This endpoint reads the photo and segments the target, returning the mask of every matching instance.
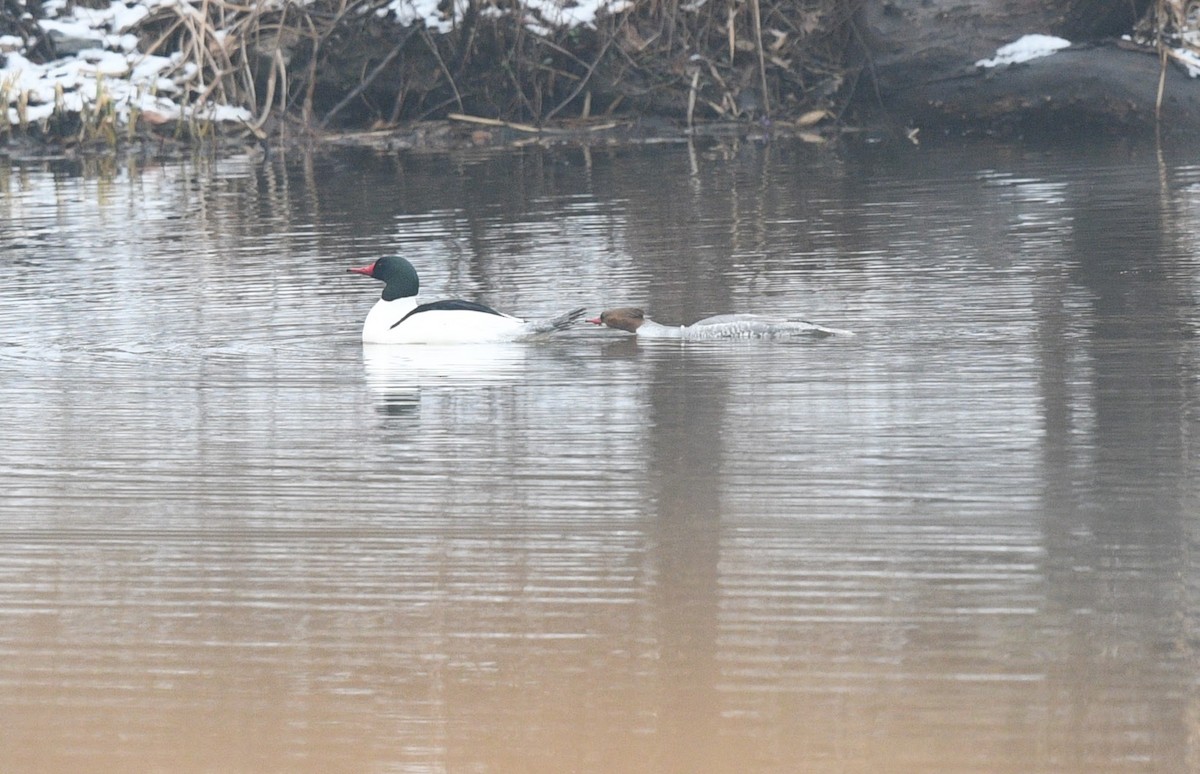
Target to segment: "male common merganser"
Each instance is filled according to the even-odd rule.
[[[362,274],[383,281],[385,285],[382,295],[367,315],[362,332],[362,342],[386,344],[450,344],[513,341],[531,338],[567,328],[585,312],[581,307],[551,318],[526,321],[497,311],[479,303],[462,300],[446,300],[418,303],[419,281],[416,270],[409,261],[399,256],[385,256],[368,266],[348,269],[348,272]]]
[[[599,317],[586,320],[588,322],[634,333],[640,337],[692,340],[773,338],[800,336],[826,337],[835,335],[854,336],[852,332],[823,326],[799,319],[766,316],[754,314],[727,314],[708,317],[686,326],[669,326],[660,324],[646,317],[642,309],[628,307],[606,310]]]

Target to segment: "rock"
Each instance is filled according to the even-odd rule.
[[[918,128],[921,140],[945,136],[978,135],[1017,136],[1090,133],[1194,135],[1200,130],[1200,80],[1190,79],[1181,68],[1168,64],[1161,113],[1156,110],[1161,69],[1157,52],[1109,37],[1094,39],[1087,36],[1132,30],[1148,3],[1115,3],[1105,0],[1059,4],[976,0],[956,4],[945,0],[869,0],[862,14],[865,65],[853,108],[865,122],[882,121],[900,138]],[[1054,34],[1072,40],[1073,46],[1031,61],[988,69],[977,66],[978,61],[992,58],[1000,47],[1030,33]]]
[[[77,26],[57,26],[51,21],[41,21],[42,26],[46,28],[46,35],[53,44],[55,52],[60,56],[70,56],[89,49],[104,49],[104,38],[100,33],[93,30],[86,30]]]

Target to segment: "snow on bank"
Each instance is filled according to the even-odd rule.
[[[127,123],[133,111],[152,114],[164,119],[194,118],[215,121],[246,121],[252,116],[248,110],[237,106],[214,105],[192,108],[183,104],[187,82],[196,72],[178,53],[170,56],[147,55],[138,51],[138,38],[129,31],[155,8],[176,0],[148,0],[130,5],[115,0],[107,8],[93,9],[78,7],[66,10],[64,0],[51,0],[43,7],[47,17],[37,22],[61,51],[74,52],[69,56],[42,65],[25,58],[21,39],[11,35],[0,38],[0,53],[5,59],[0,71],[0,92],[7,104],[8,124],[43,122],[57,112],[79,113],[109,99],[120,123]]]
[[[616,14],[632,6],[634,0],[524,0],[520,3],[524,23],[534,34],[545,35],[557,28],[591,27],[600,13]],[[393,0],[387,6],[376,13],[381,16],[392,15],[400,24],[407,25],[421,20],[429,28],[443,33],[450,32],[457,20],[462,18],[467,8],[468,0],[452,0],[448,3],[442,0]],[[482,12],[495,14],[504,13],[495,6],[486,6]],[[449,7],[449,13],[443,13],[438,6]]]
[[[1051,55],[1072,44],[1067,40],[1052,36],[1037,34],[1030,34],[997,49],[995,58],[976,61],[975,66],[982,68],[993,68],[1027,61]],[[1195,31],[1183,34],[1182,39],[1186,45],[1168,50],[1168,54],[1181,65],[1190,77],[1195,78],[1200,77],[1200,52],[1196,48],[1200,36]],[[1122,39],[1131,40],[1131,36],[1125,35]]]
[[[976,61],[975,66],[983,68],[991,68],[1024,62],[1051,55],[1059,50],[1071,46],[1070,41],[1053,36],[1038,34],[1029,34],[999,48],[994,58]]]
[[[113,0],[107,8],[67,7],[67,0],[46,0],[43,6],[45,18],[37,22],[66,57],[42,65],[28,60],[21,37],[0,34],[0,110],[7,106],[8,125],[42,122],[57,113],[79,113],[109,99],[119,122],[126,125],[135,112],[162,120],[187,119],[221,122],[246,122],[253,116],[246,107],[208,103],[197,108],[188,104],[189,85],[198,81],[196,65],[183,59],[179,52],[164,56],[139,52],[139,40],[131,31],[157,8],[176,8],[180,17],[197,13],[190,0]],[[523,23],[534,33],[544,35],[557,28],[593,25],[598,13],[616,13],[630,6],[632,0],[526,0],[520,5]],[[422,24],[441,33],[450,31],[466,9],[466,0],[395,0],[378,12],[382,23]]]
[[[1169,50],[1171,57],[1177,61],[1184,69],[1190,78],[1200,77],[1200,55],[1193,49],[1181,47]]]

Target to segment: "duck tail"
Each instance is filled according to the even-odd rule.
[[[846,337],[854,337],[855,333],[848,330],[828,327],[816,324],[813,324],[813,334],[819,337],[829,337],[833,336]]]
[[[586,309],[582,308],[576,308],[553,317],[531,322],[531,333],[536,334],[549,333],[564,330],[568,328],[576,322],[585,313]]]

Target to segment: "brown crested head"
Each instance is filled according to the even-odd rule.
[[[646,321],[643,310],[639,308],[626,307],[607,310],[601,313],[599,317],[587,321],[597,325],[605,325],[612,328],[634,332]]]

